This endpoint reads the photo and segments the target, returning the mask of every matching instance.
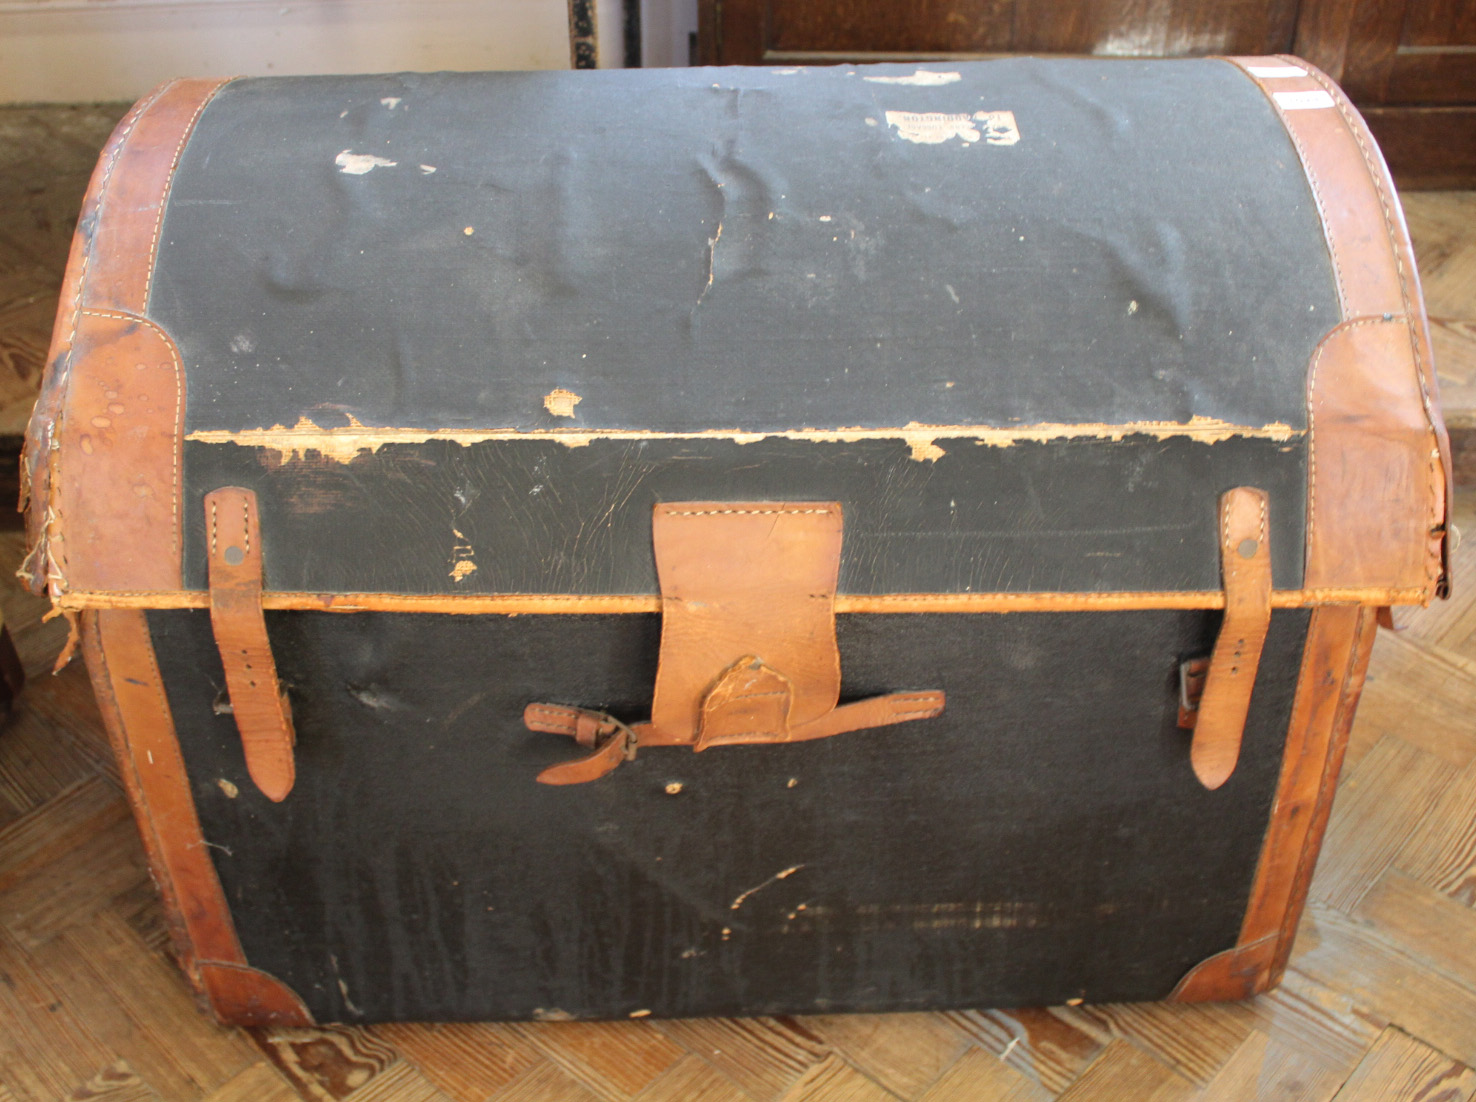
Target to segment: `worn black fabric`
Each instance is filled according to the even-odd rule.
[[[205,611],[148,614],[203,829],[249,962],[290,984],[319,1020],[736,1014],[1034,1004],[1162,998],[1191,966],[1236,941],[1274,793],[1308,613],[1275,613],[1236,772],[1221,790],[1204,791],[1190,769],[1187,735],[1176,728],[1176,663],[1211,646],[1218,617],[1198,612],[857,616],[839,618],[845,697],[905,689],[945,689],[947,712],[932,720],[787,746],[650,749],[595,784],[553,789],[533,782],[539,768],[573,754],[569,740],[524,730],[519,713],[535,699],[606,707],[631,720],[647,715],[660,625],[657,616],[468,617],[400,614],[267,613],[277,665],[290,688],[297,730],[298,785],[280,806],[259,795],[246,773],[233,720],[212,710],[223,680]]]
[[[1306,368],[1316,341],[1339,320],[1335,284],[1319,220],[1295,150],[1260,89],[1223,60],[1003,60],[929,65],[940,77],[914,77],[915,66],[312,77],[239,80],[208,104],[183,153],[168,200],[148,310],[177,340],[187,367],[187,428],[239,430],[297,423],[435,428],[786,429],[810,427],[1168,421],[1204,416],[1256,427],[1276,421],[1303,428]],[[581,396],[572,420],[551,416],[542,399],[557,386]],[[1000,128],[975,113],[1012,112],[1019,141]]]
[[[185,445],[185,583],[198,589],[206,585],[205,493],[228,484],[254,489],[259,498],[267,588],[291,592],[654,594],[658,591],[651,537],[652,507],[661,500],[840,500],[845,513],[840,588],[845,593],[1050,591],[1123,592],[1221,589],[1217,501],[1220,493],[1237,485],[1257,485],[1269,493],[1274,582],[1283,589],[1301,586],[1306,484],[1300,449],[1266,439],[1234,438],[1216,444],[1136,438],[1123,442],[1083,440],[987,447],[968,440],[939,442],[945,454],[931,462],[915,460],[900,440],[826,444],[772,438],[745,444],[719,440],[597,441],[576,449],[542,438],[461,446],[445,442],[388,446],[344,464],[315,457],[282,464],[275,453],[231,445]]]

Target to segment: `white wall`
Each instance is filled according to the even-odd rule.
[[[0,0],[0,102],[75,102],[137,99],[159,82],[177,76],[265,75],[297,73],[566,68],[570,65],[567,0],[138,0]],[[620,65],[619,3],[614,4],[615,18],[601,20],[600,52],[605,65]]]

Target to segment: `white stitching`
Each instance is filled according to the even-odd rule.
[[[683,516],[750,515],[827,515],[834,511],[827,509],[723,509],[719,510],[663,510],[663,516]]]
[[[192,134],[196,123],[203,110],[213,99],[226,82],[222,81],[216,88],[202,98],[182,132],[167,173],[164,188],[160,196],[145,271],[145,279],[140,310],[147,310],[157,248],[162,225],[162,218],[171,191],[175,173],[181,157],[183,148]]]

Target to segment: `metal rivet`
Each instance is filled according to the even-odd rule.
[[[245,556],[242,548],[238,546],[230,546],[225,549],[223,556],[224,560],[228,565],[237,566],[242,564]]]
[[[1249,559],[1255,556],[1259,548],[1258,541],[1254,539],[1248,538],[1241,541],[1237,549],[1239,554],[1242,558]]]

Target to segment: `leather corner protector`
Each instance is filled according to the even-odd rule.
[[[75,335],[70,376],[57,425],[47,525],[51,577],[61,589],[144,591],[168,591],[182,588],[181,458],[185,379],[176,345],[161,327],[145,318],[116,311],[84,310]]]
[[[95,166],[73,237],[40,394],[28,426],[22,464],[21,507],[26,512],[29,555],[21,573],[34,593],[67,590],[67,550],[60,541],[65,506],[57,494],[65,442],[61,438],[64,407],[85,360],[90,312],[137,317],[146,313],[160,230],[174,171],[200,115],[227,79],[185,79],[166,82],[137,103],[118,124]],[[81,561],[76,545],[86,533],[73,534],[72,560]]]
[[[1308,588],[1336,585],[1401,587],[1433,595],[1442,577],[1446,498],[1441,455],[1431,437],[1430,422],[1419,393],[1409,382],[1416,374],[1406,318],[1381,315],[1347,320],[1327,335],[1314,353],[1308,374],[1309,474],[1305,584]]]
[[[1207,958],[1188,972],[1177,984],[1168,998],[1174,1002],[1224,1002],[1246,999],[1270,989],[1280,978],[1274,966],[1278,935],[1271,934],[1248,944],[1234,947]]]
[[[294,991],[275,977],[244,964],[215,961],[198,961],[196,967],[205,996],[215,1016],[223,1024],[238,1026],[306,1027],[316,1024],[306,1006]]]

